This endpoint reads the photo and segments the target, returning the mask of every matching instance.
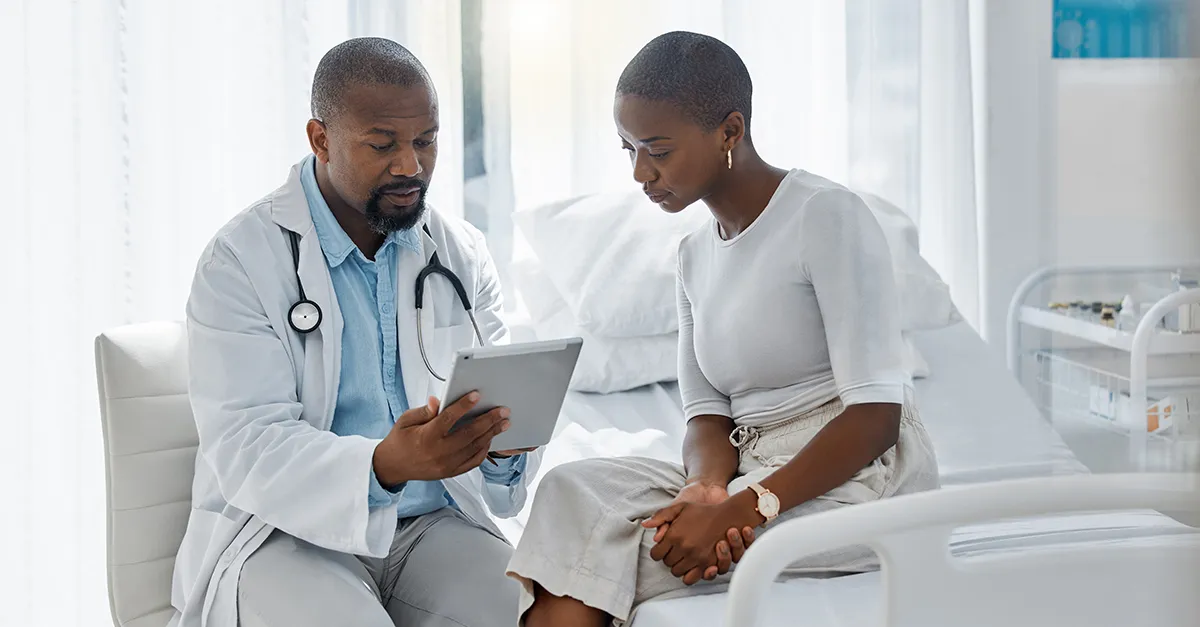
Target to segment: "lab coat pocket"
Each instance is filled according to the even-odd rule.
[[[429,343],[426,348],[430,362],[440,375],[448,378],[458,350],[474,346],[474,333],[472,325],[467,323],[434,328]]]

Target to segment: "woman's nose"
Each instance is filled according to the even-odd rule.
[[[636,182],[643,184],[657,180],[657,171],[649,161],[649,157],[640,151],[634,154],[633,161],[633,176]]]

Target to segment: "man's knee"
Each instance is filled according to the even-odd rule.
[[[240,627],[314,627],[338,624],[349,624],[367,627],[394,627],[378,598],[378,593],[365,568],[355,557],[318,548],[276,531],[243,565],[238,586],[238,612]]]

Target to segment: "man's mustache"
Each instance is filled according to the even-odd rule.
[[[405,179],[386,184],[375,189],[372,195],[378,196],[392,192],[408,189],[416,188],[423,193],[427,190],[427,184],[423,180],[415,179]]]

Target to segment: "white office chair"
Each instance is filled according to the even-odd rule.
[[[107,494],[107,569],[110,605],[115,627],[163,627],[172,618],[171,581],[175,560],[188,520],[198,439],[187,395],[187,364],[186,333],[182,323],[151,323],[116,328],[99,336],[94,344],[104,441]]]

